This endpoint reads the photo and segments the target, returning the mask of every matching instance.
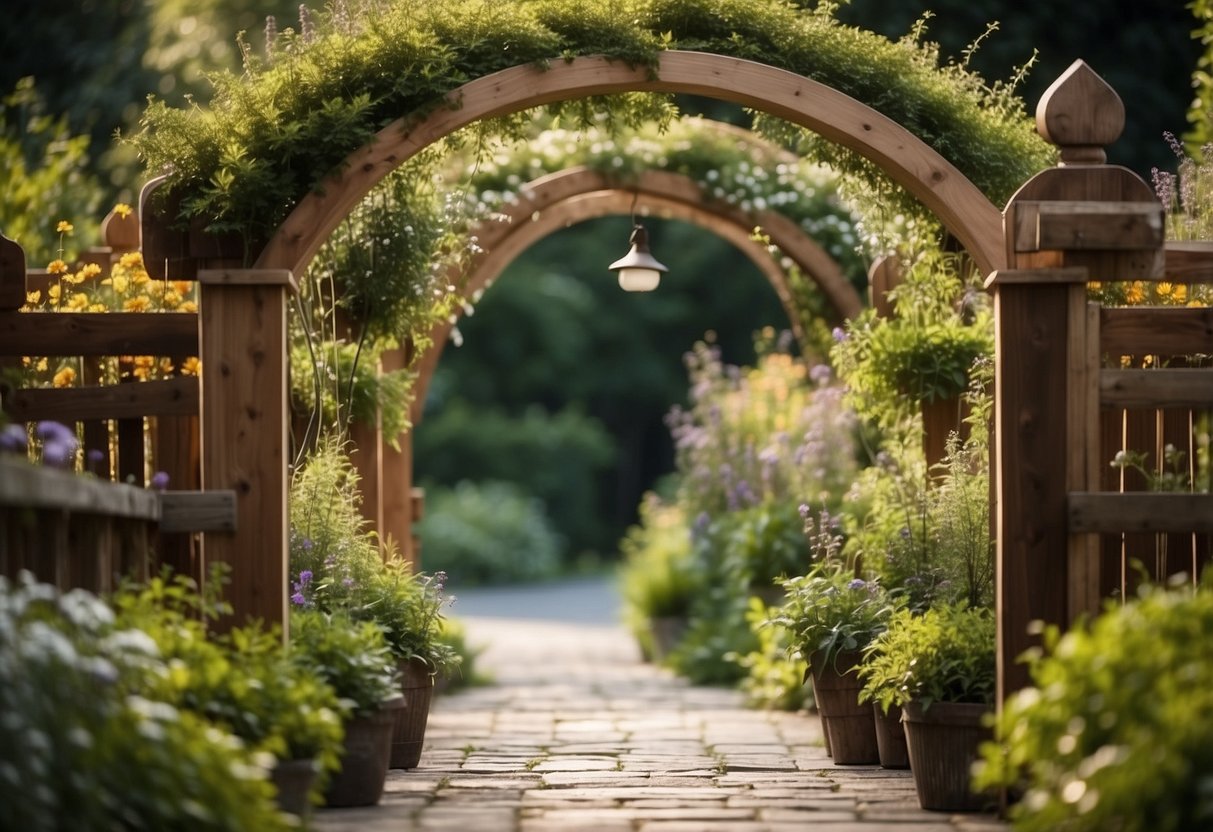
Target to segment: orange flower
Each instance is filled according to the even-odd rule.
[[[131,312],[142,312],[148,310],[151,305],[150,299],[145,295],[141,295],[125,300],[123,304],[123,310]]]
[[[197,304],[193,301],[183,301],[177,309],[182,312],[195,313],[197,312]]]
[[[174,368],[172,362],[169,358],[165,357],[160,359],[159,364],[159,369],[162,374],[167,376],[172,374]]]
[[[197,376],[200,372],[201,365],[200,360],[196,357],[188,357],[182,364],[180,370],[183,375],[188,375]]]

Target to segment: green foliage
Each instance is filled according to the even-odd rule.
[[[886,113],[940,151],[996,201],[1000,201],[1052,156],[1016,102],[957,64],[940,68],[934,48],[911,42],[894,43],[876,35],[840,25],[824,14],[804,12],[771,0],[722,3],[717,0],[663,0],[639,5],[631,15],[562,0],[490,6],[466,0],[434,6],[413,1],[385,8],[371,3],[333,7],[306,36],[285,37],[269,62],[250,62],[243,76],[219,75],[211,109],[177,110],[153,101],[132,141],[153,171],[171,169],[174,189],[184,195],[183,214],[205,217],[213,230],[239,230],[251,241],[261,241],[280,223],[286,211],[383,126],[404,113],[424,112],[461,83],[509,66],[578,55],[603,54],[634,64],[653,66],[662,48],[698,49],[760,60],[819,80]]]
[[[815,660],[832,666],[841,653],[864,649],[885,630],[890,617],[896,609],[895,599],[875,580],[864,580],[836,560],[821,560],[807,575],[786,579],[781,583],[786,592],[786,600],[771,621],[787,630],[789,655],[798,655],[811,665]]]
[[[428,494],[426,514],[417,527],[427,566],[450,574],[460,585],[491,584],[545,579],[559,575],[561,542],[548,521],[542,502],[508,483],[489,481],[478,484],[464,480],[452,489],[434,490]]]
[[[654,619],[676,617],[685,618],[689,615],[693,599],[700,589],[700,580],[693,557],[687,521],[679,504],[663,502],[655,493],[648,493],[641,504],[639,522],[630,528],[619,544],[623,560],[619,569],[624,621],[647,655],[655,655],[651,625]]]
[[[441,409],[427,418],[415,437],[414,451],[418,476],[428,489],[456,486],[461,480],[509,482],[541,501],[552,524],[559,522],[562,537],[558,560],[569,561],[569,555],[595,549],[603,537],[603,519],[596,499],[597,483],[616,460],[612,438],[599,421],[586,415],[580,406],[572,405],[553,412],[534,404],[514,416],[498,405],[475,406],[461,398],[448,401]]]
[[[757,649],[732,658],[749,673],[740,681],[740,688],[750,706],[792,711],[798,710],[811,703],[811,688],[804,683],[809,665],[792,647],[788,629],[774,621],[779,612],[777,607],[769,607],[760,598],[750,597],[746,618],[757,641]]]
[[[966,264],[960,256],[936,251],[922,254],[909,266],[904,282],[889,294],[897,309],[893,318],[880,318],[871,308],[847,324],[846,333],[840,335],[830,355],[849,388],[848,400],[861,416],[887,431],[916,411],[920,403],[957,397],[966,390],[974,363],[980,358],[993,356],[993,322],[985,297],[970,280],[966,289]]]
[[[477,667],[477,658],[484,649],[468,644],[466,627],[460,620],[444,616],[440,624],[437,640],[461,660],[454,666],[454,671],[445,677],[445,692],[452,692],[459,689],[492,683],[492,678],[488,673]]]
[[[0,577],[0,708],[6,716],[0,723],[0,799],[7,827],[40,832],[66,828],[99,829],[283,830],[292,827],[273,804],[273,787],[265,777],[272,758],[254,752],[224,729],[160,696],[173,676],[189,670],[161,655],[155,640],[142,631],[119,622],[107,605],[80,589],[62,595],[52,587],[35,583],[27,575],[14,584]]]
[[[430,668],[431,674],[449,673],[459,664],[460,658],[441,637],[444,619],[443,608],[449,600],[443,595],[445,574],[441,572],[431,575],[415,575],[406,561],[391,561],[358,592],[358,599],[361,605],[353,610],[354,617],[372,621],[380,626],[393,656],[400,660],[419,658]]]
[[[858,671],[865,684],[860,699],[878,703],[883,710],[912,701],[921,702],[926,709],[934,702],[948,702],[993,704],[995,681],[995,621],[992,610],[960,604],[939,605],[919,614],[909,609],[898,610],[888,619],[887,629],[870,643]]]
[[[1213,821],[1213,799],[1207,775],[1213,768],[1213,667],[1207,651],[1213,632],[1213,594],[1206,588],[1152,588],[1122,606],[1110,604],[1101,616],[1060,636],[1054,627],[1045,632],[1045,649],[1028,655],[1033,685],[1009,698],[997,726],[998,742],[984,746],[984,765],[977,774],[978,786],[1003,786],[1022,791],[1023,797],[1011,810],[1015,830],[1066,830],[1070,832],[1147,829],[1168,832],[1209,828]]]
[[[712,684],[735,685],[748,674],[736,660],[736,656],[746,655],[758,649],[758,640],[745,618],[749,603],[749,595],[718,573],[703,576],[702,589],[696,597],[687,631],[667,660],[668,666],[694,684]]]
[[[33,79],[26,77],[19,81],[15,90],[3,98],[0,108],[0,194],[0,232],[19,243],[25,251],[27,268],[43,268],[53,259],[62,257],[62,235],[55,230],[59,220],[69,221],[80,233],[70,243],[81,250],[96,242],[102,187],[88,170],[89,137],[81,135],[71,135],[66,118],[56,118],[46,113],[44,101],[34,86]]]
[[[770,587],[781,578],[803,571],[807,563],[807,557],[802,519],[796,508],[790,505],[764,503],[723,514],[715,523],[711,532],[723,552],[723,557],[735,564],[736,573],[744,576],[752,587]]]
[[[297,607],[291,610],[290,624],[291,654],[294,660],[326,681],[336,693],[345,712],[360,716],[376,711],[384,702],[401,696],[396,662],[385,639],[383,630],[373,621],[355,621],[345,610],[329,613]]]

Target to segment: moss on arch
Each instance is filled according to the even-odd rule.
[[[508,3],[455,0],[441,4],[400,0],[388,8],[365,0],[334,3],[321,19],[308,21],[276,42],[271,61],[250,60],[244,75],[219,77],[212,108],[176,109],[152,102],[133,141],[153,171],[169,170],[171,188],[183,195],[182,215],[203,217],[213,230],[236,230],[252,241],[264,240],[308,191],[320,188],[329,174],[378,130],[404,114],[428,112],[465,82],[515,65],[548,62],[586,55],[602,55],[635,65],[653,66],[665,49],[697,50],[754,60],[806,76],[866,103],[907,128],[950,161],[993,201],[1002,202],[1026,178],[1051,162],[1052,150],[1037,136],[1020,103],[1002,86],[991,87],[961,66],[942,66],[933,47],[908,40],[893,42],[877,34],[841,25],[826,12],[804,10],[781,0],[639,0],[621,5],[571,0],[524,0]],[[614,98],[608,111],[621,122],[637,123],[662,111],[652,95]]]

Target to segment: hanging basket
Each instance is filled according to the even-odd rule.
[[[826,661],[820,652],[812,654],[810,661],[814,695],[827,739],[827,746],[836,765],[866,765],[880,762],[871,705],[857,702],[862,685],[856,671],[862,655],[858,650],[839,653],[834,662]]]
[[[401,687],[403,706],[397,711],[391,743],[390,767],[394,769],[411,769],[417,767],[420,761],[434,688],[434,679],[427,664],[422,660],[414,658],[400,661],[398,665],[401,676]]]
[[[964,812],[980,811],[988,807],[993,799],[970,790],[970,768],[978,757],[978,746],[984,741],[992,739],[992,729],[983,725],[983,719],[990,709],[984,704],[935,702],[925,710],[919,702],[909,702],[903,708],[903,718],[911,768],[921,808],[930,810]]]

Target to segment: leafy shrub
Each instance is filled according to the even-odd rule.
[[[552,529],[541,502],[508,483],[490,481],[482,483],[462,482],[453,489],[432,491],[428,498],[426,515],[417,527],[422,543],[425,563],[434,570],[445,572],[461,585],[491,584],[545,579],[559,574],[561,541]]]
[[[468,644],[466,626],[461,621],[451,618],[443,618],[437,640],[461,659],[454,665],[453,670],[443,677],[444,691],[451,692],[462,688],[492,683],[491,677],[484,671],[477,667],[476,661],[483,648]]]
[[[203,717],[161,698],[167,680],[192,670],[166,661],[147,633],[118,624],[111,609],[95,597],[78,590],[62,594],[25,576],[14,585],[0,576],[0,744],[0,798],[6,828],[37,832],[66,829],[284,830],[291,827],[273,803],[274,790],[266,775],[271,756],[254,753],[235,737]]]
[[[775,621],[779,614],[778,607],[770,607],[759,598],[750,597],[746,619],[757,641],[757,648],[743,655],[734,654],[731,658],[748,673],[740,682],[740,688],[751,706],[793,711],[803,708],[811,702],[811,688],[804,683],[809,665],[792,646],[789,630]]]
[[[895,612],[888,620],[887,629],[870,643],[858,672],[865,684],[860,701],[874,701],[887,711],[890,705],[903,705],[911,701],[921,702],[927,709],[935,701],[992,705],[995,685],[995,620],[991,609],[952,604],[929,609],[920,615],[906,608]]]
[[[421,659],[429,668],[432,674],[449,672],[459,664],[460,658],[441,637],[444,621],[443,608],[449,600],[443,593],[446,575],[441,572],[431,575],[415,575],[406,561],[389,561],[358,594],[360,605],[351,610],[355,618],[373,621],[383,630],[385,639],[394,657],[405,660],[415,658]]]
[[[663,502],[654,493],[648,493],[640,507],[640,522],[629,529],[619,546],[624,561],[620,567],[620,583],[622,592],[624,620],[646,655],[656,655],[650,623],[656,618],[687,617],[700,582],[692,555],[689,532],[684,514],[677,504]]]
[[[323,678],[335,691],[345,712],[361,715],[377,710],[383,702],[401,696],[395,659],[390,651],[380,628],[371,621],[356,622],[345,612],[326,613],[314,610],[294,609],[290,619],[291,653],[293,659]]]
[[[977,779],[979,787],[1003,786],[1022,791],[1022,798],[1011,810],[1016,830],[1066,830],[1072,832],[1149,829],[1164,832],[1213,828],[1213,795],[1208,774],[1213,770],[1213,663],[1209,659],[1209,645],[1213,635],[1213,595],[1207,587],[1167,589],[1153,587],[1123,606],[1110,605],[1100,617],[1061,636],[1055,627],[1045,631],[1045,648],[1028,656],[1034,686],[1010,696],[997,727],[998,743],[987,743]]]

